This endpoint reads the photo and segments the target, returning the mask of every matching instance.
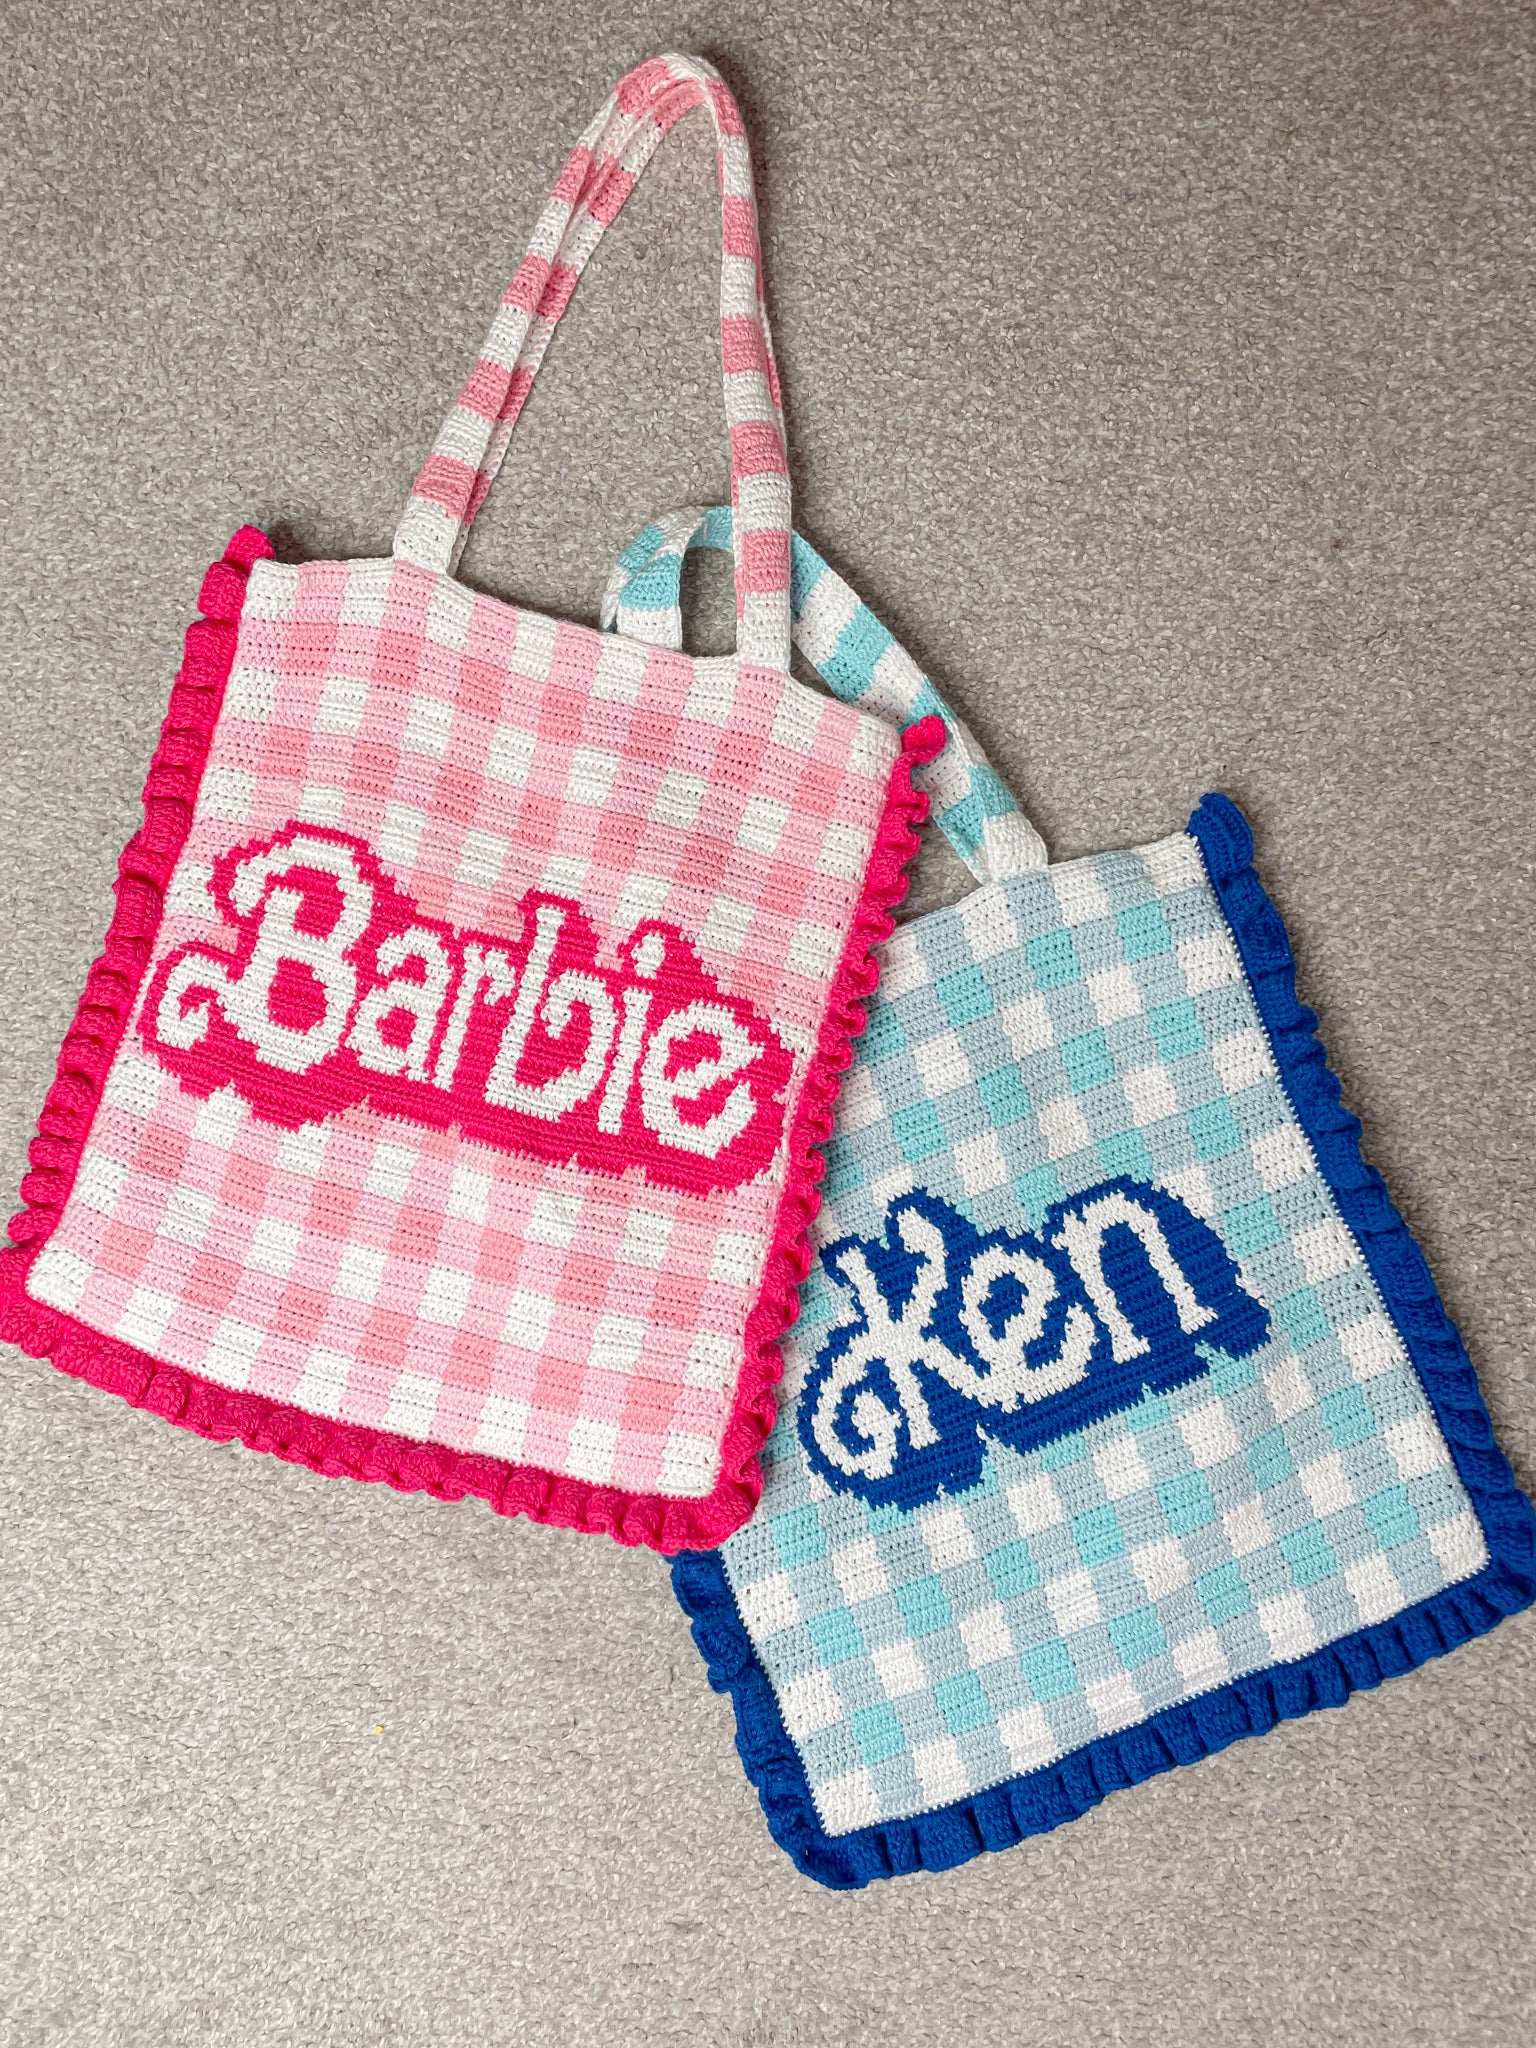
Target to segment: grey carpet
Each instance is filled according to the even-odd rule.
[[[754,125],[802,523],[951,691],[1062,856],[1161,836],[1212,786],[1244,802],[1368,1145],[1429,1252],[1525,1485],[1536,1481],[1531,1202],[1533,726],[1528,623],[1532,328],[1528,262],[1532,9],[1520,4],[1046,4],[535,0],[86,7],[11,0],[4,14],[0,602],[3,1174],[9,1188],[92,951],[202,567],[246,518],[307,553],[379,552],[566,147],[617,74],[657,46],[701,47],[736,83]],[[958,1872],[837,1898],[802,1880],[769,1841],[659,1563],[604,1543],[333,1481],[198,1441],[8,1352],[0,1366],[0,2042],[118,2048],[490,2048],[490,2044],[1307,2044],[1523,2044],[1536,2026],[1535,1624],[1527,1616],[1411,1678],[1116,1798],[1075,1826]],[[695,121],[666,150],[584,282],[466,566],[485,588],[591,618],[611,556],[651,511],[722,488],[708,145]]]

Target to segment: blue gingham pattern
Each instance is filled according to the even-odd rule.
[[[1233,941],[1193,839],[1183,833],[1154,845],[1007,877],[895,934],[830,1149],[818,1242],[879,1234],[892,1198],[925,1187],[987,1229],[1038,1228],[1050,1204],[1122,1174],[1166,1188],[1215,1228],[1273,1319],[1273,1340],[1242,1362],[1214,1354],[1210,1373],[1023,1456],[993,1444],[978,1487],[912,1512],[833,1492],[808,1466],[795,1429],[801,1386],[847,1301],[817,1268],[804,1289],[757,1517],[720,1554],[829,1835],[935,1809],[1010,1779],[1239,1676],[1296,1658],[1415,1604],[1487,1563],[1485,1538],[1412,1366],[1287,1098]]]

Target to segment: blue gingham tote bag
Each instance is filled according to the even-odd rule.
[[[1371,1167],[1296,988],[1289,941],[1254,869],[1250,829],[1225,796],[1205,796],[1185,829],[1150,845],[1054,864],[966,733],[854,594],[796,539],[793,594],[797,642],[835,690],[899,720],[938,710],[952,743],[927,772],[936,818],[979,879],[973,894],[896,930],[840,1112],[757,1514],[718,1551],[677,1557],[673,1578],[716,1687],[734,1697],[740,1750],[775,1836],[803,1871],[831,1887],[955,1864],[1075,1817],[1111,1792],[1422,1664],[1536,1599],[1536,1521],[1494,1440],[1470,1361],[1414,1242]],[[679,554],[694,540],[729,545],[728,512],[660,521],[625,552],[605,608],[634,634],[675,635]]]

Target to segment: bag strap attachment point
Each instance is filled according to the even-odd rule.
[[[947,706],[915,663],[855,592],[798,533],[791,534],[790,608],[794,644],[838,697],[905,727],[929,715],[942,719],[948,737],[943,752],[921,774],[935,822],[980,883],[1047,866],[1047,849],[967,727]],[[680,591],[683,560],[692,548],[731,552],[733,521],[730,507],[690,507],[662,516],[643,529],[620,555],[602,600],[602,629],[680,651],[684,643]]]

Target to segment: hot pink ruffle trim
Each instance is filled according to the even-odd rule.
[[[748,1520],[762,1489],[758,1455],[775,1418],[774,1387],[783,1372],[778,1343],[798,1312],[798,1289],[810,1264],[809,1228],[820,1206],[821,1150],[831,1133],[836,1098],[880,976],[874,950],[889,936],[928,799],[911,784],[912,769],[934,758],[944,744],[942,721],[928,717],[905,733],[885,813],[790,1136],[790,1170],[757,1302],[747,1322],[744,1365],[722,1447],[721,1477],[711,1495],[695,1501],[639,1494],[321,1417],[268,1398],[227,1389],[92,1329],[26,1294],[26,1276],[68,1200],[106,1078],[137,997],[162,916],[164,891],[190,829],[195,799],[231,669],[250,568],[274,552],[265,534],[246,526],[208,572],[143,795],[144,823],[121,854],[112,917],[102,955],[92,966],[42,1112],[21,1191],[25,1206],[9,1224],[13,1245],[0,1250],[0,1339],[213,1441],[235,1440],[314,1470],[452,1499],[480,1496],[496,1510],[669,1551],[713,1547]]]

